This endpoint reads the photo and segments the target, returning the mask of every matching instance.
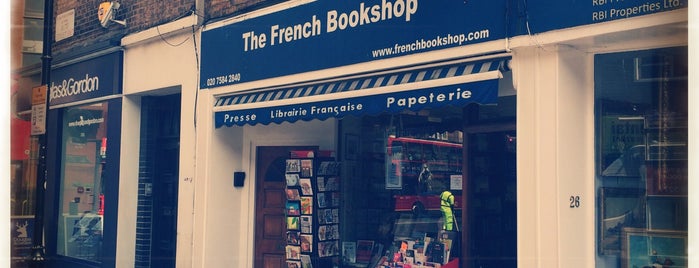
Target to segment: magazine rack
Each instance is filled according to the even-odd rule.
[[[339,245],[340,233],[339,205],[340,201],[339,192],[339,163],[335,161],[332,152],[324,151],[301,150],[290,152],[290,156],[286,163],[286,205],[287,235],[286,258],[288,267],[330,267],[339,263],[340,249]]]

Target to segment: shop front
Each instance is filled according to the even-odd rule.
[[[201,232],[201,264],[237,267],[356,267],[426,266],[489,267],[651,267],[659,260],[687,264],[686,120],[686,64],[686,2],[678,1],[666,5],[625,2],[561,2],[531,1],[524,7],[509,2],[436,4],[414,1],[377,1],[370,3],[325,3],[298,1],[279,5],[207,25],[202,33],[201,97],[209,106],[209,114],[198,117],[210,127],[204,159],[197,162],[206,168],[204,219],[206,232]],[[633,247],[630,241],[645,242],[642,248]],[[669,244],[652,244],[658,237]]]
[[[511,38],[518,95],[518,132],[520,140],[530,140],[518,147],[518,178],[528,183],[519,185],[518,206],[521,211],[519,219],[519,241],[531,245],[519,247],[520,267],[692,267],[688,243],[688,194],[688,117],[688,84],[687,1],[644,2],[640,1],[561,1],[554,3],[543,1],[529,1],[528,8],[527,35]]]
[[[116,48],[104,54],[53,69],[49,88],[49,108],[47,124],[47,132],[52,134],[48,139],[48,178],[46,189],[47,206],[45,220],[47,241],[46,250],[50,265],[58,267],[106,267],[113,266],[116,242],[116,215],[118,200],[118,178],[121,113],[121,80],[122,52]]]
[[[506,52],[501,41],[505,36],[504,1],[485,6],[407,1],[385,1],[375,4],[313,2],[290,4],[275,12],[262,11],[209,26],[202,34],[202,72],[200,85],[213,103],[212,138],[208,161],[207,211],[227,211],[215,222],[206,221],[206,245],[220,245],[227,239],[229,247],[208,247],[202,258],[205,265],[267,267],[372,267],[376,265],[397,265],[461,267],[461,260],[486,267],[517,267],[516,238],[516,97],[509,68],[512,55]],[[410,32],[416,27],[423,29],[421,33]]]

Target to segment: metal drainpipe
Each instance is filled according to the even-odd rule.
[[[32,238],[33,242],[32,251],[29,263],[31,267],[44,267],[46,264],[45,253],[45,249],[43,241],[44,235],[44,209],[45,183],[47,180],[47,142],[48,130],[44,134],[39,136],[39,156],[37,168],[37,175],[35,199],[35,220],[33,236]],[[52,54],[52,39],[53,13],[53,0],[44,0],[44,21],[42,59],[41,84],[47,86],[46,95],[46,108],[45,110],[48,114],[48,106],[50,94],[49,88]]]

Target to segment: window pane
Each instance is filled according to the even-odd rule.
[[[597,240],[598,254],[597,267],[670,267],[687,267],[687,158],[687,91],[687,47],[681,47],[599,55],[595,56],[595,95],[596,117],[597,177],[596,182],[598,198]]]
[[[24,36],[24,40],[39,40],[39,41],[43,40],[43,19],[37,19],[25,18],[24,23],[25,21]]]
[[[440,231],[446,229],[451,233],[461,227],[462,181],[463,153],[462,108],[449,107],[396,114],[343,119],[343,128],[353,126],[342,135],[344,147],[342,168],[347,170],[339,195],[342,203],[330,197],[327,207],[332,207],[332,202],[340,203],[342,235],[343,261],[349,268],[359,264],[366,264],[384,256],[393,260],[395,255],[405,242],[405,263],[426,262],[433,254],[427,253],[425,239],[435,245]],[[443,264],[448,262],[450,258],[440,254],[440,259],[435,258],[432,262]],[[347,247],[354,248],[353,253],[345,253]]]
[[[40,16],[38,17],[43,17],[44,7],[44,0],[28,0],[26,1],[25,2],[25,15],[35,17]]]
[[[33,65],[37,64],[41,64],[41,54],[27,53],[23,53],[22,59],[22,63],[24,67]]]
[[[59,224],[58,233],[58,254],[93,261],[99,261],[101,257],[103,214],[104,203],[103,174],[106,161],[106,129],[107,103],[100,103],[65,109],[63,116],[62,133],[63,140],[62,173],[61,179]]]

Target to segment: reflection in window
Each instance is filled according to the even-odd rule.
[[[462,108],[449,107],[438,109],[389,115],[364,116],[355,121],[350,118],[343,119],[343,126],[357,125],[344,136],[347,149],[356,148],[345,152],[346,161],[341,164],[348,174],[342,188],[343,210],[347,215],[341,224],[343,231],[342,240],[356,248],[356,253],[343,260],[348,267],[360,264],[370,264],[372,258],[378,259],[384,256],[392,260],[402,243],[416,243],[409,246],[402,263],[425,263],[433,254],[426,252],[425,241],[436,241],[439,232],[449,224],[451,230],[461,222],[463,148],[462,113]],[[451,197],[455,204],[449,211],[456,223],[444,224],[441,197],[442,192]],[[439,256],[443,259],[432,259],[429,261],[443,264],[449,261],[450,257]]]
[[[598,256],[597,267],[687,267],[687,140],[687,47],[597,55],[595,59],[595,88],[597,171],[597,249]]]
[[[98,103],[72,108],[66,108],[63,113],[62,136],[62,150],[59,218],[58,225],[58,254],[97,262],[101,257],[103,216],[104,208],[104,196],[103,179],[105,170],[107,141],[106,134],[107,103]]]

